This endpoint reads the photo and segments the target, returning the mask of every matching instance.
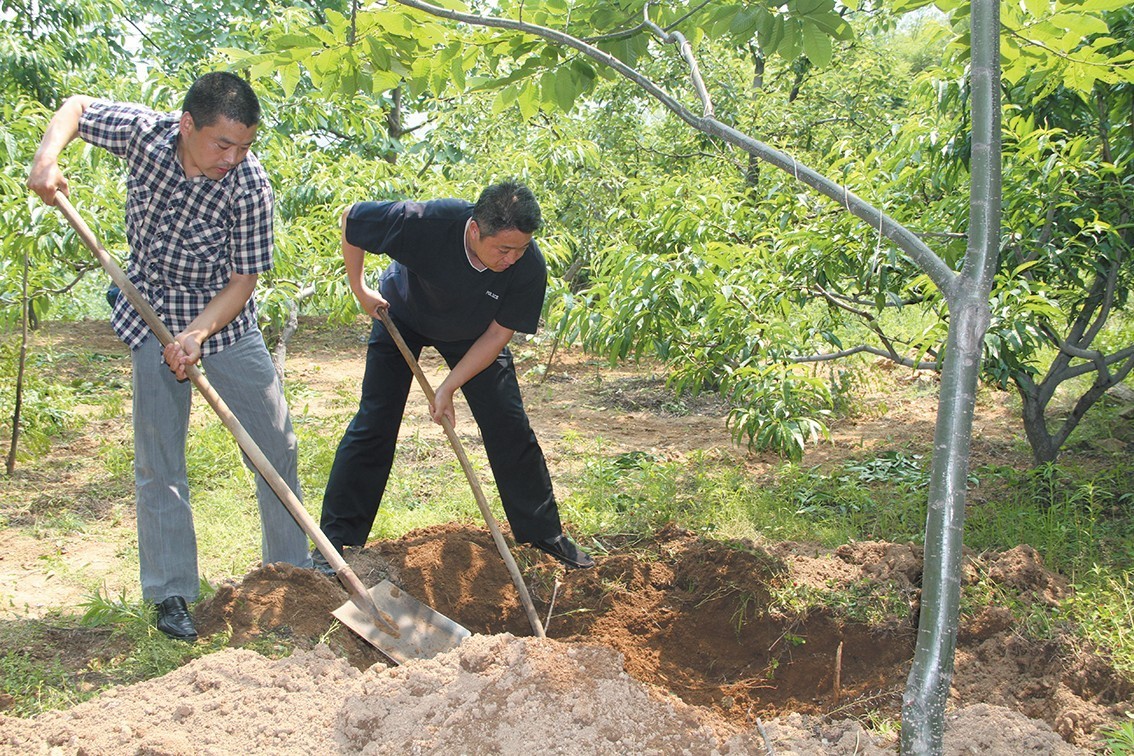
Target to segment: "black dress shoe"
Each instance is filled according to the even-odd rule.
[[[179,596],[172,596],[156,604],[158,617],[156,625],[159,630],[174,639],[188,641],[195,641],[198,637],[193,621],[188,611],[185,599]]]
[[[569,539],[564,533],[553,538],[531,542],[532,546],[554,557],[569,569],[586,569],[594,566],[594,560]]]
[[[312,569],[320,574],[333,579],[337,579],[337,574],[331,566],[325,556],[317,549],[313,549],[310,553],[310,557],[312,561]]]

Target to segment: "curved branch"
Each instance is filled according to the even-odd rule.
[[[872,354],[892,361],[902,366],[920,370],[931,370],[939,373],[942,365],[938,362],[915,361],[909,358],[895,355],[884,349],[867,345],[861,345],[837,352],[803,356],[792,356],[788,358],[793,362],[800,364],[830,361],[862,353]]]
[[[631,28],[594,37],[586,38],[586,43],[595,44],[611,41],[618,41],[630,38],[646,29],[646,23],[641,22]],[[684,21],[691,17],[710,4],[713,0],[703,0],[699,4],[693,7],[666,27],[667,32],[672,30]]]
[[[1115,379],[1114,375],[1110,373],[1110,368],[1116,364],[1126,361],[1134,357],[1134,346],[1130,346],[1109,355],[1102,355],[1096,352],[1087,352],[1083,359],[1089,360],[1079,364],[1065,367],[1056,373],[1049,372],[1045,377],[1042,383],[1046,385],[1050,380],[1054,385],[1050,393],[1054,393],[1055,387],[1073,378],[1100,372],[1099,365],[1104,366],[1101,374],[1108,375],[1107,380],[1113,383],[1121,382],[1121,379]],[[1066,345],[1060,344],[1060,349],[1070,354],[1070,352],[1062,348]]]
[[[419,0],[395,0],[400,4],[443,18],[472,25],[503,29],[534,35],[575,50],[611,68],[638,86],[693,128],[738,147],[785,172],[841,205],[851,214],[863,220],[909,255],[951,302],[959,292],[958,274],[911,231],[849,190],[797,161],[792,157],[709,116],[698,117],[643,74],[609,54],[575,37],[549,28],[514,20],[466,13],[447,9]]]
[[[828,292],[825,296],[829,296],[853,306],[864,307],[872,307],[877,304],[872,300],[861,297],[850,296],[833,292]],[[928,298],[924,296],[917,296],[915,297],[887,302],[883,306],[887,308],[899,308],[923,304],[927,302]]]
[[[649,18],[650,2],[643,6],[644,26],[648,29],[665,44],[672,44],[676,46],[689,68],[694,87],[702,104],[704,117],[712,117],[714,109],[709,95],[699,70],[699,66],[688,41],[680,32],[672,31],[666,32]]]
[[[901,364],[904,358],[900,356],[893,344],[893,340],[884,333],[876,317],[872,314],[866,311],[852,306],[845,298],[841,298],[821,287],[817,287],[813,292],[827,301],[831,306],[845,311],[864,321],[867,328],[874,333],[886,348],[886,352],[881,355]]]
[[[1105,69],[1120,69],[1134,66],[1134,62],[1128,61],[1116,63],[1112,61],[1101,62],[1084,58],[1079,58],[1067,53],[1055,49],[1036,40],[1024,36],[1017,30],[1002,24],[1000,28],[1009,35],[1022,43],[1021,47],[1035,47],[1041,49],[1046,54],[1073,64],[1085,66],[1090,66]]]
[[[1092,406],[1110,389],[1122,382],[1134,367],[1134,358],[1128,357],[1115,375],[1108,374],[1105,379],[1101,373],[1096,376],[1096,381],[1087,391],[1082,394],[1058,430],[1051,437],[1054,448],[1058,449],[1066,442],[1072,432]]]
[[[86,274],[93,270],[98,266],[90,266],[84,265],[75,267],[76,276],[69,282],[58,288],[38,288],[29,295],[33,299],[37,299],[44,296],[53,297],[61,296],[68,293],[78,285],[82,281]]]

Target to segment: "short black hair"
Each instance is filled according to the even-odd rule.
[[[472,217],[476,222],[482,238],[489,237],[503,231],[515,229],[527,234],[532,234],[539,229],[542,224],[540,207],[533,193],[525,185],[512,181],[507,181],[489,186],[483,190],[474,207]]]
[[[228,72],[212,72],[199,77],[192,85],[186,95],[182,110],[190,114],[196,127],[201,128],[215,124],[219,118],[224,117],[247,126],[254,126],[259,123],[261,110],[259,100],[249,84],[238,76]]]

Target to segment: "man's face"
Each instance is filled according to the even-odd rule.
[[[190,178],[203,175],[212,180],[218,181],[245,159],[255,139],[257,129],[256,125],[249,126],[222,116],[208,126],[198,128],[189,112],[183,112],[180,123],[179,154],[186,176]]]
[[[470,223],[470,248],[479,261],[494,272],[502,272],[519,260],[529,247],[533,235],[514,229],[504,230],[490,236],[482,237],[478,226],[475,220]]]

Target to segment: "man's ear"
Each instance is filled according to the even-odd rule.
[[[179,122],[180,132],[188,134],[195,126],[192,116],[188,111],[183,111]]]

